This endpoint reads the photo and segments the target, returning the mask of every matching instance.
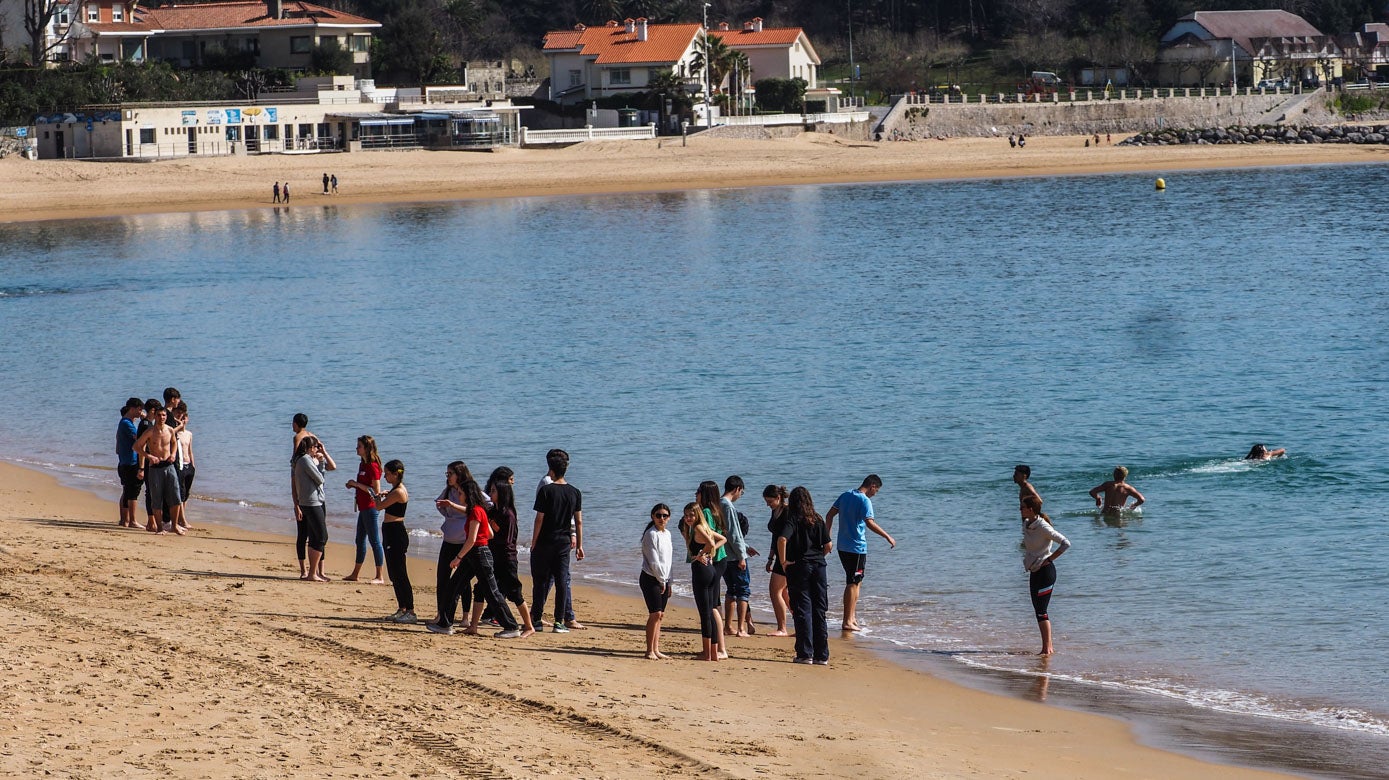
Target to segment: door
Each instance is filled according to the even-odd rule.
[[[244,127],[245,135],[246,151],[249,153],[254,153],[259,151],[260,134],[260,127],[253,125]]]
[[[198,153],[197,127],[190,127],[187,131],[188,152],[191,156]]]
[[[64,131],[55,131],[54,134],[56,151],[59,158],[64,158],[68,157],[68,152],[65,143],[65,135]]]

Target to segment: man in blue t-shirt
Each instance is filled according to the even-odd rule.
[[[134,449],[134,444],[138,437],[138,430],[136,421],[144,417],[144,407],[140,399],[131,397],[122,409],[116,435],[116,451],[118,459],[118,474],[122,488],[122,493],[119,502],[120,527],[136,527],[135,520],[136,503],[141,489],[143,475],[139,467],[139,458]]]
[[[856,607],[865,570],[867,549],[866,530],[871,530],[888,541],[890,547],[895,548],[895,541],[874,519],[871,499],[881,490],[882,480],[875,474],[869,474],[858,489],[841,494],[825,517],[826,527],[832,531],[835,516],[843,517],[836,541],[839,556],[846,575],[846,585],[843,598],[843,618],[842,629],[846,631],[857,631],[861,629],[856,619]]]

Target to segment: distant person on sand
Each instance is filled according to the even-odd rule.
[[[355,491],[355,506],[358,511],[355,540],[355,566],[344,581],[358,581],[369,542],[375,565],[375,574],[370,584],[380,584],[384,582],[383,574],[384,554],[380,526],[380,512],[373,497],[380,491],[381,463],[374,438],[368,435],[358,437],[356,451],[360,458],[359,469],[354,480],[346,481],[346,488]]]
[[[1012,479],[1019,487],[1019,501],[1024,500],[1029,496],[1033,496],[1041,500],[1040,494],[1030,482],[1030,477],[1031,471],[1029,466],[1024,464],[1019,464],[1015,466]]]
[[[285,182],[282,187],[282,204],[289,204],[290,200],[290,187],[289,182]]]
[[[323,559],[328,538],[324,489],[326,471],[335,470],[336,466],[317,437],[309,435],[300,440],[294,465],[294,493],[297,503],[297,517],[302,519],[306,540],[308,565],[299,579],[320,582],[329,581],[323,572]]]
[[[1089,491],[1089,495],[1095,500],[1096,505],[1103,513],[1115,513],[1128,509],[1136,509],[1144,503],[1145,499],[1139,491],[1125,481],[1129,470],[1123,466],[1117,466],[1113,472],[1113,479],[1105,482]],[[1125,506],[1129,497],[1135,499],[1135,503],[1130,506]]]
[[[673,552],[671,535],[667,528],[670,515],[669,506],[659,502],[650,511],[650,521],[643,532],[642,545],[643,562],[639,576],[639,584],[648,612],[646,627],[646,659],[651,660],[662,660],[668,657],[659,651],[660,632],[663,615],[672,592],[671,577]]]
[[[751,589],[747,559],[758,554],[756,550],[748,546],[745,539],[747,529],[743,528],[734,504],[745,493],[745,485],[740,476],[732,475],[725,480],[723,493],[720,499],[720,505],[727,529],[728,544],[726,548],[729,552],[723,575],[726,591],[724,610],[724,622],[726,631],[742,638],[756,632],[751,623],[749,604]]]
[[[123,527],[136,528],[135,513],[143,478],[139,456],[135,450],[135,443],[139,437],[138,427],[136,421],[144,417],[144,407],[140,399],[131,396],[122,408],[116,436],[116,449],[118,460],[117,472],[120,480],[122,491],[119,501],[119,525]]]
[[[1050,525],[1050,518],[1041,512],[1042,500],[1033,495],[1022,500],[1021,508],[1024,555],[1023,567],[1029,574],[1029,585],[1032,601],[1042,640],[1042,649],[1039,655],[1050,655],[1054,653],[1051,625],[1048,613],[1049,604],[1056,580],[1055,559],[1059,558],[1070,546],[1070,542]],[[1058,546],[1054,552],[1052,546],[1054,541]]]
[[[1010,148],[1016,148],[1017,144],[1017,138],[1011,133],[1008,137],[1008,141],[1010,145]]]
[[[828,590],[825,557],[832,548],[830,533],[826,522],[815,510],[811,496],[805,487],[799,486],[790,492],[787,518],[778,541],[778,554],[787,573],[795,628],[795,663],[805,664],[828,665],[829,655],[827,620]]]
[[[725,537],[707,524],[698,504],[693,502],[685,505],[680,526],[686,547],[686,560],[691,567],[691,585],[700,622],[702,649],[699,660],[716,662],[721,659],[718,647],[722,639],[722,631],[717,594],[720,577],[714,564],[715,557],[726,541]]]
[[[195,477],[195,462],[193,452],[192,433],[188,428],[188,409],[186,403],[180,400],[175,407],[175,419],[178,424],[176,439],[178,447],[176,461],[179,477],[180,497],[182,504],[178,523],[185,529],[190,527],[187,521],[187,504],[191,494],[191,486]]]
[[[331,191],[334,195],[338,194],[338,179],[335,173],[330,177],[331,187]]]
[[[769,596],[772,603],[777,628],[770,636],[787,636],[787,616],[789,608],[789,597],[786,576],[777,551],[777,543],[786,515],[788,492],[784,486],[769,484],[764,488],[763,495],[764,501],[771,511],[767,528],[772,538],[766,569],[770,574],[769,583]]]
[[[571,539],[576,561],[584,560],[582,520],[582,493],[564,479],[570,462],[568,452],[553,448],[547,455],[548,475],[552,481],[538,489],[533,506],[535,517],[531,539],[531,570],[533,581],[533,598],[530,606],[533,624],[539,626],[552,585],[555,591],[554,632],[559,633],[585,628],[572,617],[570,578],[570,561]]]
[[[167,411],[157,403],[153,411],[153,423],[135,443],[135,452],[146,459],[145,480],[154,515],[153,521],[146,529],[160,534],[164,533],[163,524],[166,518],[165,507],[173,507],[173,516],[168,519],[177,535],[183,535],[184,531],[178,524],[181,514],[182,505],[180,500],[178,475],[175,466],[177,443],[175,430],[167,425]]]
[[[330,194],[330,176],[326,171],[322,177],[323,194]]]
[[[867,547],[866,531],[870,530],[883,538],[895,549],[895,540],[875,520],[871,499],[881,490],[882,480],[877,474],[869,474],[858,488],[841,494],[824,518],[825,526],[832,531],[834,520],[838,515],[843,519],[837,538],[839,557],[846,576],[846,584],[843,597],[843,614],[842,629],[846,631],[859,631],[861,627],[856,618],[856,607],[866,567]]]
[[[1246,460],[1265,460],[1282,457],[1286,454],[1286,449],[1280,448],[1271,450],[1265,445],[1260,443],[1256,443],[1245,457]]]
[[[512,469],[498,466],[490,476],[483,494],[492,501],[488,513],[493,529],[488,544],[492,553],[494,573],[500,593],[509,602],[516,605],[521,619],[521,638],[528,637],[536,632],[524,594],[524,587],[519,577],[517,544],[518,520],[515,506]],[[484,616],[485,593],[479,588],[474,598],[473,613],[469,624],[476,625]],[[501,620],[489,606],[486,614],[500,626]]]
[[[281,188],[280,184],[277,180],[273,185],[272,190],[272,203],[277,204],[281,203]]]
[[[387,569],[398,605],[397,611],[386,619],[391,622],[403,624],[417,623],[412,587],[409,577],[406,557],[409,547],[409,534],[404,522],[409,500],[409,493],[403,481],[405,467],[400,460],[392,459],[383,466],[383,477],[391,489],[375,496],[375,504],[383,512],[382,535]]]

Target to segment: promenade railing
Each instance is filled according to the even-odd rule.
[[[901,100],[910,106],[987,104],[1010,103],[1080,103],[1148,100],[1178,98],[1211,98],[1262,95],[1290,95],[1302,93],[1301,87],[1282,88],[1232,87],[1161,87],[1153,88],[1095,89],[1091,88],[1060,90],[1051,93],[1037,92],[1028,93],[1016,92],[941,94],[915,93],[893,96],[894,101]]]
[[[594,141],[617,140],[638,140],[651,139],[657,136],[655,123],[637,127],[599,128],[588,126],[581,128],[545,130],[532,130],[522,126],[520,137],[521,146],[528,146],[554,144],[567,144]]]

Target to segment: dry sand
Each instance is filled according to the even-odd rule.
[[[6,776],[232,778],[305,777],[658,778],[670,777],[1055,778],[1255,778],[1275,775],[1209,764],[1137,745],[1123,723],[972,690],[894,666],[846,641],[833,640],[831,668],[792,665],[790,639],[731,639],[732,660],[715,665],[693,661],[699,630],[691,607],[673,606],[664,642],[672,661],[642,659],[644,610],[639,600],[579,588],[575,605],[591,629],[517,640],[428,634],[422,626],[397,626],[374,619],[394,611],[391,587],[339,582],[315,584],[298,581],[291,539],[201,524],[195,502],[189,537],[162,537],[116,527],[114,501],[60,486],[47,475],[0,463],[0,615],[5,693],[0,699],[0,773]],[[429,615],[434,596],[432,562],[411,561],[418,610]],[[351,560],[351,548],[330,545],[328,573],[342,576]]]
[[[293,207],[364,202],[390,202],[815,183],[1087,174],[1126,171],[1172,172],[1189,169],[1389,161],[1389,147],[1344,145],[1254,145],[1084,148],[1084,137],[1034,137],[1024,150],[1010,149],[1005,140],[971,138],[889,143],[857,142],[823,134],[803,134],[796,138],[757,141],[693,137],[684,147],[679,139],[592,143],[560,149],[505,149],[490,153],[416,151],[175,159],[149,162],[25,161],[12,158],[0,161],[0,221],[23,221],[137,213],[271,207],[271,184],[276,181],[291,181]],[[322,195],[322,173],[335,173],[341,181],[340,196]]]

